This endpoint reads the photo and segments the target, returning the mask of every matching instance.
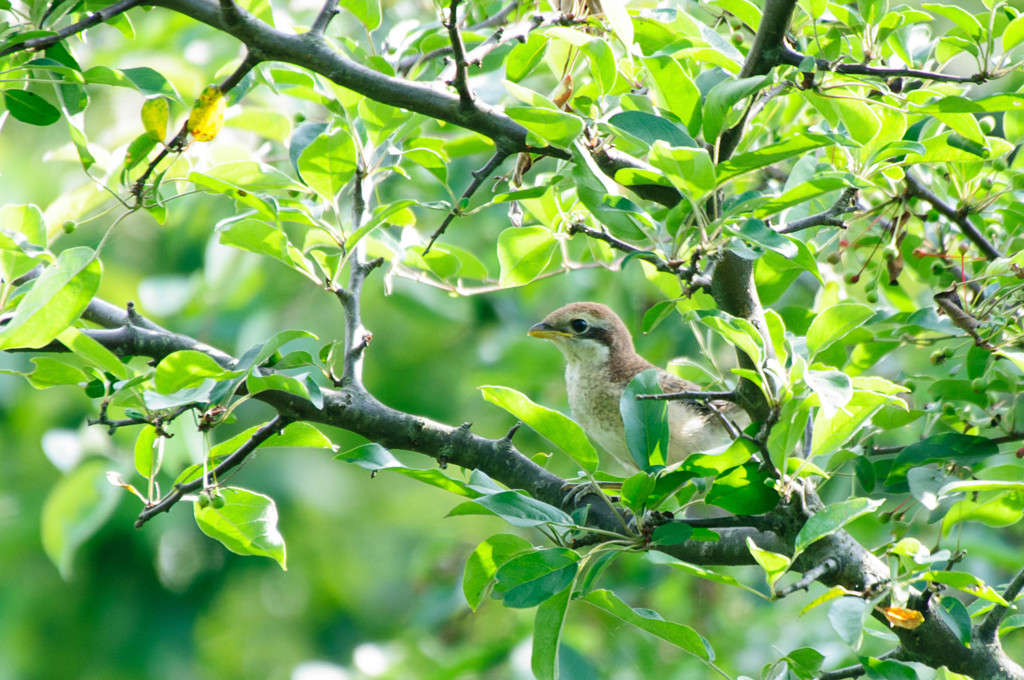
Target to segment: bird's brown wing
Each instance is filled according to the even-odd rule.
[[[664,393],[687,392],[699,392],[702,388],[695,383],[691,382],[670,374],[664,371],[658,370],[658,379],[659,385]]]

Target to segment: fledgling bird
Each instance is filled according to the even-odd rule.
[[[621,396],[631,380],[642,371],[655,367],[662,392],[701,391],[700,387],[657,368],[636,353],[630,333],[619,317],[606,305],[590,302],[575,302],[555,310],[529,329],[528,336],[552,341],[567,360],[565,379],[572,414],[591,439],[629,470],[636,470],[637,466],[627,447],[623,422],[619,408]],[[722,417],[743,423],[746,415],[736,405],[729,402],[669,401],[668,412],[670,435],[667,464],[678,463],[691,454],[727,444],[731,438]]]

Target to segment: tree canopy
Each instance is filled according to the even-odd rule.
[[[1024,583],[1023,561],[1024,187],[1024,13],[1011,3],[986,0],[969,5],[812,0],[446,2],[169,0],[0,2],[0,415],[4,585],[0,586],[0,674],[15,677],[501,677],[1024,678],[1016,600]],[[607,302],[621,314],[644,355],[706,391],[662,397],[641,374],[621,406],[637,472],[614,465],[568,415],[560,356],[525,333],[550,310],[575,299]],[[731,444],[665,467],[666,399],[731,399],[750,416]],[[568,484],[618,483],[619,490],[567,493]],[[56,630],[68,653],[47,652]]]

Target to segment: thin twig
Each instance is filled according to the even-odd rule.
[[[1020,569],[1003,593],[1003,597],[1011,606],[996,605],[989,612],[977,630],[979,641],[985,644],[991,644],[995,642],[999,627],[1011,609],[1016,609],[1012,605],[1024,586],[1024,569]]]
[[[157,155],[147,166],[145,170],[131,187],[131,195],[135,197],[135,209],[141,208],[144,199],[146,183],[159,164],[172,152],[180,152],[185,148],[189,133],[187,119],[173,139],[163,147]],[[249,51],[239,66],[219,86],[221,93],[225,94],[238,85],[247,74],[262,61],[254,52]]]
[[[841,216],[854,211],[852,201],[859,190],[854,187],[846,187],[833,205],[828,209],[819,213],[791,221],[778,231],[783,234],[789,234],[817,226],[827,225],[845,228],[846,226]]]
[[[737,397],[734,391],[724,391],[720,392],[704,391],[683,391],[658,394],[644,394],[635,396],[637,400],[656,400],[676,401],[680,400],[695,401],[702,401],[719,400],[723,401],[736,402]]]
[[[799,590],[808,590],[811,584],[823,577],[836,571],[839,567],[838,562],[832,558],[826,558],[822,563],[806,571],[799,580],[783,589],[776,591],[776,597],[781,598],[785,597]]]
[[[933,193],[908,171],[905,176],[908,191],[910,195],[919,197],[929,203],[939,213],[958,226],[962,234],[975,244],[990,261],[1003,257],[1002,253],[990,242],[980,232],[967,218],[967,212],[963,210],[955,210]]]
[[[84,19],[68,26],[53,34],[34,38],[9,46],[0,52],[0,57],[19,52],[29,50],[35,51],[47,48],[89,28],[105,22],[118,15],[143,3],[145,0],[121,0],[90,14]]]
[[[892,446],[876,447],[873,446],[865,452],[869,455],[889,455],[899,453],[910,445],[896,445]],[[1014,431],[1002,436],[990,438],[989,441],[996,445],[1000,444],[1020,441],[1024,441],[1024,432],[1020,432]]]
[[[426,256],[439,237],[443,235],[446,229],[455,218],[462,214],[462,204],[468,204],[469,200],[486,180],[512,152],[500,144],[496,149],[494,154],[482,168],[472,173],[473,179],[462,195],[457,206],[448,213],[436,231],[432,234],[428,243],[421,255]]]
[[[575,222],[569,228],[569,235],[581,234],[594,239],[603,241],[616,250],[630,254],[637,258],[645,261],[652,265],[659,271],[672,274],[677,274],[679,270],[652,251],[645,250],[621,240],[604,231],[596,230],[588,227],[581,222]]]
[[[816,68],[820,71],[828,71],[840,74],[872,76],[881,79],[888,79],[896,77],[906,77],[939,82],[964,83],[982,83],[992,78],[992,74],[980,73],[969,76],[958,76],[907,68],[887,68],[873,67],[862,64],[844,63],[836,65],[825,59],[816,59]],[[780,63],[799,66],[807,56],[792,50],[784,46],[779,56]]]
[[[444,24],[448,31],[452,49],[452,59],[455,70],[455,74],[450,83],[459,94],[461,106],[465,108],[471,108],[475,99],[468,82],[468,63],[466,57],[465,48],[458,24],[458,7],[461,0],[450,0],[448,19]]]
[[[278,433],[294,420],[281,415],[277,415],[274,419],[260,428],[244,443],[212,470],[212,476],[218,477],[240,464],[262,444],[272,436]],[[205,476],[184,484],[177,484],[174,489],[155,504],[147,506],[139,515],[135,523],[136,529],[140,528],[148,521],[158,514],[169,511],[174,505],[186,495],[203,488],[207,481]]]
[[[378,257],[370,261],[364,261],[362,244],[359,243],[349,259],[350,272],[348,286],[344,288],[337,287],[332,290],[343,306],[345,317],[345,352],[343,360],[343,371],[340,385],[361,390],[363,386],[362,379],[362,362],[364,351],[372,339],[372,334],[362,325],[360,303],[362,288],[368,274],[383,263],[383,258]],[[357,231],[361,225],[366,212],[366,199],[363,180],[366,176],[366,170],[360,162],[353,179],[353,231]]]
[[[865,675],[867,671],[863,665],[858,664],[828,672],[822,672],[817,676],[817,680],[847,680]],[[893,657],[898,650],[891,650],[875,657],[880,660],[884,660]]]
[[[340,0],[326,0],[326,1],[310,28],[310,33],[317,36],[323,36],[328,26],[332,20],[339,12],[338,6]]]

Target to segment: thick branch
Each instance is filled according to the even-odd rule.
[[[240,22],[227,26],[217,4],[211,0],[153,0],[151,4],[178,12],[235,37],[263,60],[294,64],[323,76],[340,86],[382,103],[414,112],[477,132],[516,152],[525,151],[567,159],[571,158],[570,152],[552,147],[533,148],[526,144],[527,130],[501,112],[479,101],[474,101],[471,107],[464,107],[459,97],[437,86],[410,81],[386,75],[351,60],[332,48],[322,37],[310,32],[298,34],[280,31],[263,23],[247,12],[242,11]]]

